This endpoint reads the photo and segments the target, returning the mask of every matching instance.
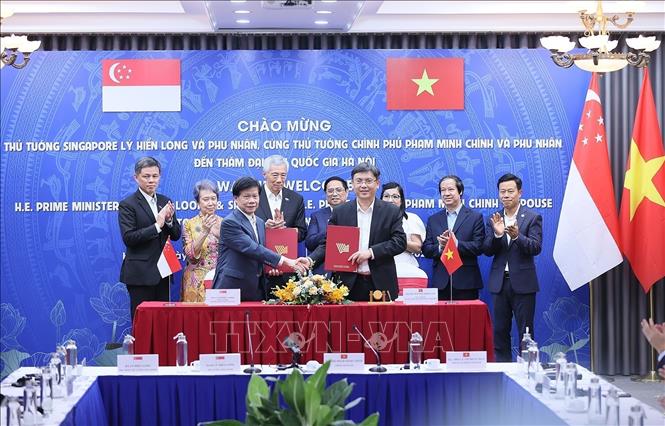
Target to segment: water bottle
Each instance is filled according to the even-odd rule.
[[[644,426],[644,419],[646,416],[642,407],[639,403],[631,407],[630,412],[628,426]]]
[[[122,346],[123,354],[128,355],[133,355],[134,353],[134,343],[135,339],[132,335],[127,334],[124,338]]]
[[[184,367],[188,366],[188,346],[186,338],[183,332],[179,332],[173,339],[176,340],[176,367]]]
[[[7,425],[12,426],[17,426],[21,425],[21,405],[19,401],[18,397],[11,396],[6,398],[8,399],[7,406]]]
[[[23,419],[22,426],[31,426],[38,425],[41,421],[40,415],[37,411],[36,400],[36,383],[32,379],[25,382],[23,408]]]
[[[574,409],[575,407],[574,402],[576,398],[577,382],[577,371],[575,363],[568,363],[565,368],[564,383],[564,392],[565,404],[567,409]]]
[[[606,399],[606,410],[605,425],[620,426],[619,417],[619,400],[618,393],[617,389],[613,388],[608,391]]]
[[[64,367],[61,361],[60,355],[56,352],[57,353],[52,353],[51,359],[49,363],[49,367],[51,372],[53,388],[52,386],[52,394],[54,399],[60,398],[64,397]]]
[[[532,340],[528,343],[527,356],[527,376],[529,380],[535,380],[535,375],[539,368],[539,350],[536,342]]]
[[[73,370],[78,364],[77,353],[77,347],[75,342],[72,338],[65,343],[65,356],[66,354],[65,361],[66,365],[72,367]]]
[[[41,368],[40,387],[40,405],[43,409],[46,414],[51,412],[53,407],[53,388],[51,368],[48,366]]]
[[[603,422],[601,399],[601,389],[598,377],[594,377],[590,379],[590,383],[588,391],[588,424],[602,424]]]
[[[556,374],[555,379],[555,387],[556,391],[555,395],[555,399],[565,399],[565,369],[567,364],[566,355],[560,352],[555,355]]]
[[[409,361],[411,370],[415,369],[419,369],[422,362],[423,343],[423,339],[421,335],[417,332],[413,333],[409,342],[409,351],[410,357]]]
[[[533,341],[529,332],[529,327],[526,327],[526,330],[521,341],[520,348],[521,352],[520,352],[522,360],[527,363],[528,357],[528,349],[529,343]]]

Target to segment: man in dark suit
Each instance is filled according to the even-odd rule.
[[[158,261],[167,239],[178,240],[181,235],[181,227],[176,219],[174,205],[169,198],[156,192],[161,176],[161,165],[154,157],[143,157],[136,162],[134,178],[138,185],[137,191],[120,202],[118,213],[119,225],[123,241],[126,246],[126,252],[122,264],[119,280],[126,285],[130,298],[130,312],[132,320],[137,306],[142,302],[152,300],[169,301],[169,278],[162,278],[157,266]]]
[[[464,186],[462,181],[458,176],[451,175],[442,177],[439,183],[439,190],[441,198],[445,206],[443,210],[431,216],[427,221],[426,238],[421,250],[425,257],[433,259],[433,274],[431,286],[439,289],[439,300],[450,299],[451,291],[450,285],[452,281],[452,298],[456,300],[471,300],[478,299],[478,292],[483,286],[477,258],[481,253],[485,235],[483,219],[482,215],[463,205],[461,197],[464,191]],[[463,263],[462,267],[455,272],[452,280],[447,271],[440,258],[443,249],[453,235],[456,239],[459,253]]]
[[[255,214],[259,204],[259,184],[255,179],[248,177],[242,177],[235,182],[232,189],[232,193],[237,207],[222,221],[220,233],[219,253],[213,288],[241,289],[241,300],[246,301],[257,301],[266,298],[264,282],[263,265],[268,264],[274,267],[284,264],[292,267],[301,272],[305,272],[306,268],[296,260],[281,256],[265,247],[265,225],[262,219]]]
[[[337,273],[338,278],[350,289],[349,299],[357,301],[369,301],[369,291],[378,290],[388,291],[392,299],[398,296],[398,284],[394,256],[404,251],[406,247],[406,236],[402,227],[402,218],[396,205],[376,199],[376,191],[380,185],[379,178],[380,173],[376,166],[366,163],[360,163],[352,171],[352,179],[356,200],[344,203],[335,208],[328,223],[332,225],[355,226],[360,227],[360,239],[359,250],[350,256],[349,260],[359,265],[356,273]],[[315,266],[324,260],[326,242],[325,239],[309,257]]]
[[[333,208],[346,202],[348,197],[348,184],[342,177],[334,176],[327,179],[323,185],[323,189],[326,195],[327,206],[318,210],[311,215],[306,237],[305,244],[309,252],[313,252],[326,238],[328,222],[331,216]],[[323,264],[319,264],[314,268],[313,273],[318,274],[324,274]]]
[[[494,312],[494,335],[495,355],[497,362],[510,362],[512,358],[511,331],[513,313],[516,319],[519,336],[523,335],[527,327],[535,341],[533,322],[534,322],[536,294],[539,290],[534,258],[542,250],[542,216],[520,205],[522,190],[521,178],[509,173],[500,177],[498,181],[499,197],[504,207],[503,211],[495,212],[488,221],[483,249],[486,255],[493,257],[489,278],[489,290],[493,294]]]
[[[256,215],[265,221],[265,228],[298,228],[298,242],[305,240],[307,229],[305,219],[305,210],[303,197],[295,192],[285,187],[288,170],[288,161],[282,155],[272,155],[263,160],[263,175],[265,182],[260,192],[260,200]],[[270,294],[268,289],[284,285],[292,274],[283,274],[276,270],[272,270],[267,280],[266,294]]]

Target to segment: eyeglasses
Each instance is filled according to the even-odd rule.
[[[330,194],[337,193],[341,193],[345,192],[345,189],[342,187],[338,187],[340,188],[330,188],[326,190],[326,193]]]
[[[363,185],[364,184],[369,186],[370,185],[376,182],[377,180],[373,178],[368,178],[364,179],[357,179],[353,180],[354,185],[359,186]]]
[[[402,197],[398,194],[384,194],[382,198],[385,200],[391,200],[389,199],[396,200],[400,200],[401,198]]]

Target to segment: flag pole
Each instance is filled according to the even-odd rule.
[[[633,381],[645,383],[660,382],[660,378],[655,370],[656,370],[656,365],[655,350],[649,343],[650,361],[650,370],[647,374],[643,376],[639,376],[632,378],[632,382]],[[653,318],[654,313],[653,304],[653,285],[649,290],[648,294],[649,294],[647,318]]]
[[[595,353],[593,341],[594,332],[593,319],[594,318],[593,313],[594,309],[593,298],[593,279],[589,283],[590,305],[589,313],[590,335],[590,343],[591,341],[590,350],[590,363],[591,371],[595,373]]]
[[[453,274],[451,274],[450,277],[450,302],[452,305],[453,301]]]

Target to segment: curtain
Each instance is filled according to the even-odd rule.
[[[42,40],[42,50],[51,51],[104,50],[288,50],[292,49],[313,50],[344,49],[499,49],[540,48],[539,37],[549,34],[527,33],[426,33],[332,34],[318,33],[232,34],[206,34],[33,34],[30,38]],[[651,370],[651,351],[640,331],[639,321],[651,314],[657,322],[665,322],[665,280],[661,280],[652,287],[651,295],[645,295],[632,273],[628,264],[624,263],[593,281],[591,299],[591,337],[592,367],[597,374],[617,375],[644,374]],[[605,119],[617,204],[619,206],[632,127],[642,79],[642,70],[628,67],[623,70],[604,75],[601,80],[601,98],[605,112]],[[663,102],[665,94],[665,46],[651,54],[650,75],[662,134],[665,121]],[[630,33],[619,33],[618,50],[625,50],[625,39],[637,35]],[[565,34],[575,41],[580,33]],[[665,32],[656,33],[658,39],[663,40]],[[665,256],[665,253],[654,253],[654,256]]]

